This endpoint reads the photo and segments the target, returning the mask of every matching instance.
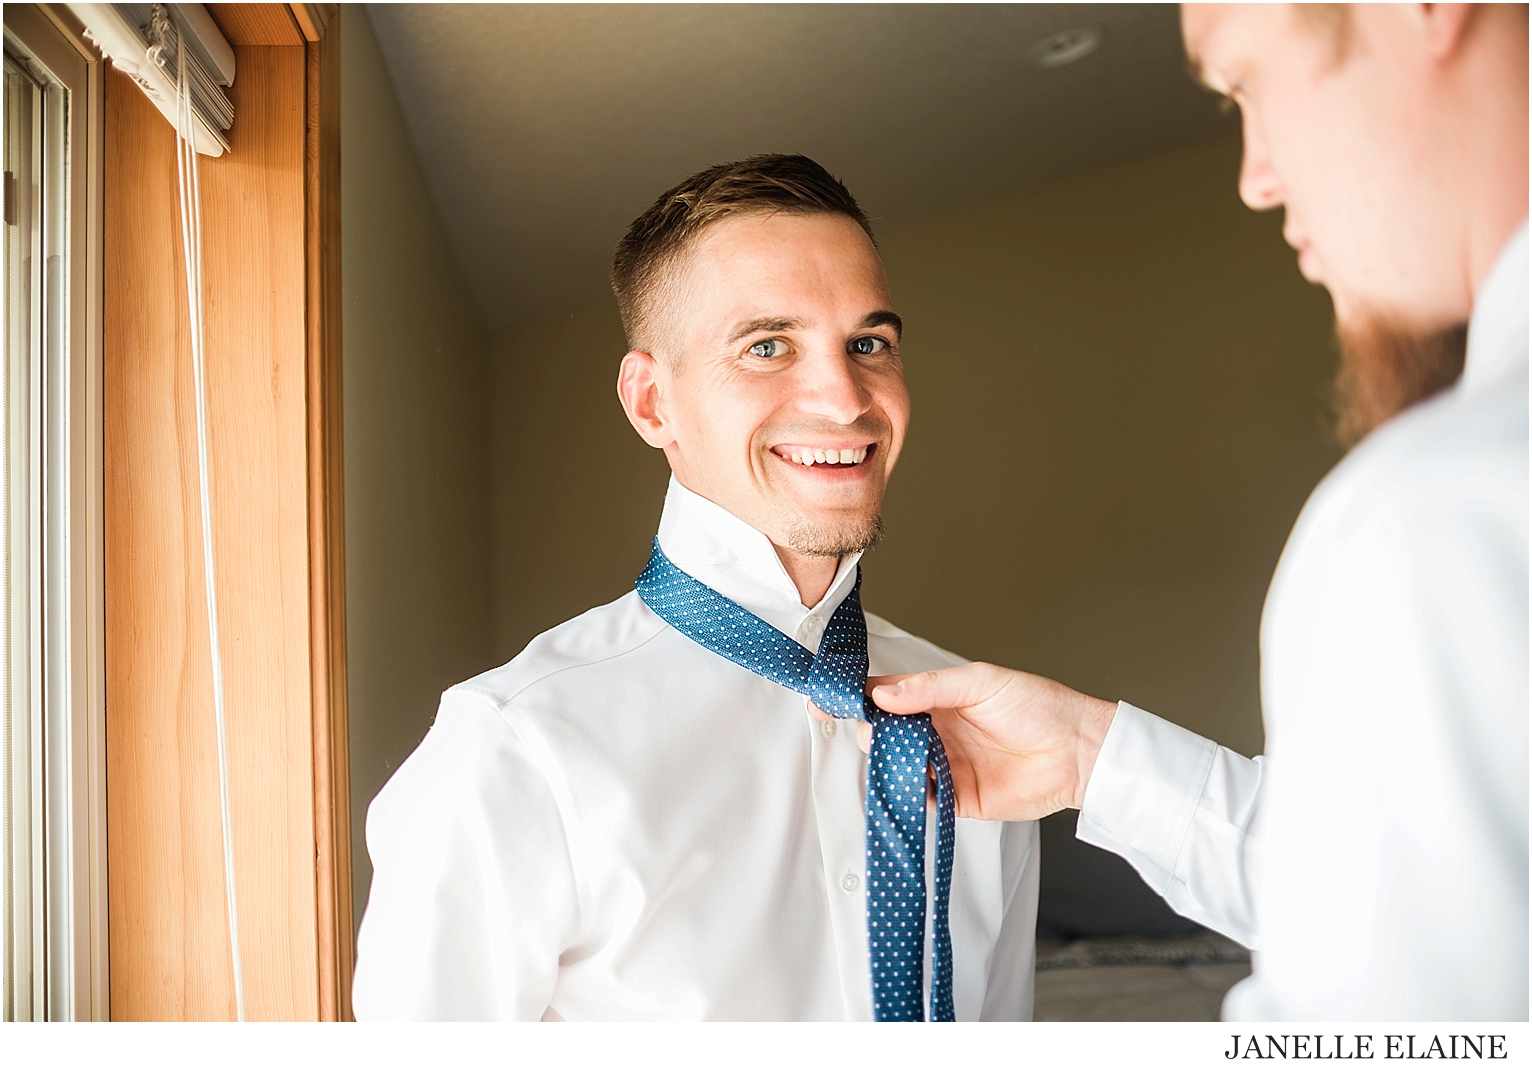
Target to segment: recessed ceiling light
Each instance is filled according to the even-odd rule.
[[[1101,29],[1095,26],[1081,26],[1054,34],[1034,46],[1028,53],[1027,59],[1036,66],[1043,69],[1053,69],[1064,66],[1084,58],[1096,50],[1100,44],[1103,36]]]

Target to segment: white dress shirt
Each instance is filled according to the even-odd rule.
[[[1251,761],[1129,705],[1120,705],[1087,788],[1077,837],[1123,855],[1177,911],[1253,947],[1254,974],[1231,991],[1223,1006],[1227,1019],[1528,1019],[1528,248],[1526,224],[1506,247],[1478,297],[1470,325],[1465,371],[1456,386],[1396,417],[1365,439],[1320,484],[1301,513],[1273,577],[1261,626],[1261,679],[1267,755]]]
[[[865,905],[865,757],[850,726],[810,719],[804,697],[709,652],[671,628],[631,592],[537,637],[511,663],[447,690],[430,733],[372,802],[366,827],[374,877],[359,941],[353,1006],[358,1019],[771,1020],[869,1020],[873,1016]],[[957,1019],[1030,1019],[1039,853],[1037,824],[958,821],[950,902]],[[855,583],[856,558],[844,560],[825,599],[808,610],[765,536],[672,479],[658,533],[663,550],[677,566],[815,651],[830,616]],[[867,613],[871,671],[878,674],[951,666],[962,660]]]

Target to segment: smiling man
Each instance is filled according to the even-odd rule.
[[[929,727],[863,708],[866,675],[956,666],[961,660],[861,610],[859,556],[878,539],[883,492],[904,443],[910,407],[899,357],[900,327],[866,217],[842,185],[804,156],[761,156],[701,172],[664,194],[630,229],[618,249],[612,280],[631,345],[619,371],[618,396],[640,437],[665,452],[673,473],[651,559],[634,592],[541,635],[509,664],[448,690],[431,731],[371,805],[367,830],[375,877],[359,937],[354,1003],[358,1019],[1030,1019],[1038,863],[1037,824],[952,820],[945,760]],[[814,719],[809,701],[846,721]],[[854,726],[869,733],[871,756],[862,753]],[[927,806],[927,767],[940,785]]]

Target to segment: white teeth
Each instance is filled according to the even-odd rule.
[[[864,461],[869,451],[868,446],[858,449],[792,449],[785,458],[791,463],[812,466],[817,463],[822,464],[832,464],[855,465]]]

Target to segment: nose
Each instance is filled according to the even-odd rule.
[[[1285,198],[1285,190],[1280,177],[1272,163],[1260,124],[1253,119],[1248,108],[1241,108],[1243,136],[1243,153],[1238,183],[1240,198],[1251,210],[1264,211],[1283,205]]]
[[[799,407],[806,413],[824,418],[838,425],[851,425],[871,408],[871,395],[860,379],[861,370],[848,354],[841,350],[825,347],[803,363],[803,377],[799,384]]]

